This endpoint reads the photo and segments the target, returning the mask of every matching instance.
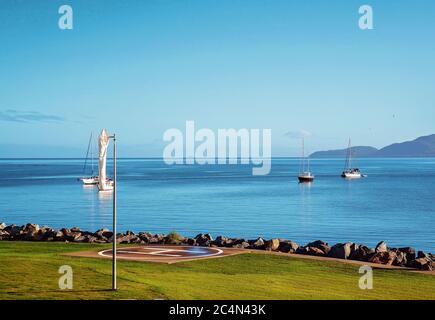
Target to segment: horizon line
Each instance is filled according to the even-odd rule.
[[[317,157],[285,156],[273,156],[270,158],[243,158],[239,157],[235,158],[214,158],[214,160],[219,160],[221,159],[230,160],[238,159],[236,160],[255,159],[297,159],[308,158],[316,160],[341,159],[345,159],[347,157],[344,155],[342,156],[321,157]],[[86,160],[86,157],[0,157],[0,161],[3,160]],[[435,155],[430,155],[426,156],[421,156],[360,156],[357,158],[376,159],[389,159],[393,158],[400,159],[407,158],[405,159],[414,158],[435,158]],[[117,160],[127,160],[131,159],[142,160],[164,160],[163,157],[117,157]],[[176,160],[184,159],[182,160],[191,159],[196,160],[197,158],[173,158]],[[113,160],[113,157],[108,157],[107,160]],[[207,158],[199,158],[200,160],[209,159]]]

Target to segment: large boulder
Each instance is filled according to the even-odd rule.
[[[164,244],[169,245],[180,245],[184,242],[182,241],[181,240],[169,237],[166,237],[164,240]]]
[[[86,236],[82,235],[80,234],[82,233],[78,233],[78,232],[74,234],[76,234],[78,235],[73,237],[73,242],[89,242],[86,240],[88,240]]]
[[[288,240],[281,240],[279,246],[278,251],[288,253],[295,253],[299,247],[299,245],[295,242]]]
[[[77,242],[82,235],[81,232],[74,232],[67,228],[63,228],[59,230],[60,232],[56,235],[57,240],[72,242]]]
[[[0,222],[0,230],[1,230],[5,229],[7,225],[6,224],[2,222],[1,224]]]
[[[380,242],[376,245],[375,250],[376,253],[381,252],[387,252],[388,250],[387,244],[383,241]]]
[[[329,257],[337,258],[342,259],[348,259],[350,256],[352,250],[351,248],[353,244],[354,243],[348,242],[346,243],[339,243],[332,246],[328,254]]]
[[[103,242],[101,243],[109,242],[109,238],[110,240],[113,236],[113,232],[109,231],[109,229],[105,228],[103,228],[98,230],[92,235],[94,236],[99,240]]]
[[[171,232],[165,236],[163,240],[164,244],[175,245],[179,245],[183,243],[184,241],[184,237],[179,234],[175,232]]]
[[[59,230],[64,234],[62,235],[66,236],[71,233],[71,230],[67,228],[63,228]]]
[[[152,238],[152,234],[148,232],[139,232],[138,236],[142,242],[143,241],[145,243],[149,243],[151,238]]]
[[[30,241],[34,241],[38,240],[38,232],[34,231],[29,231],[26,233],[22,234],[21,239],[22,240]]]
[[[396,257],[392,264],[396,266],[401,266],[403,267],[407,265],[408,264],[407,255],[403,252],[398,249],[393,248],[393,249],[389,250],[393,252],[396,254]]]
[[[65,241],[64,234],[61,230],[54,230],[54,240],[57,241]]]
[[[29,225],[25,227],[28,230],[24,237],[25,240],[36,241],[53,241],[55,237],[55,230],[47,226],[44,226],[40,228],[35,225]]]
[[[109,229],[105,228],[100,228],[102,229],[98,229],[94,234],[94,236],[99,237],[103,237],[105,233],[109,232]]]
[[[89,243],[97,243],[98,239],[98,238],[90,234],[88,234],[84,236],[85,238],[84,242]]]
[[[414,268],[425,271],[431,271],[435,270],[435,262],[430,259],[431,258],[425,257],[421,257],[423,258],[418,258],[412,261],[409,265]]]
[[[244,243],[248,243],[248,240],[247,240],[243,238],[229,238],[227,241],[227,246],[232,247],[232,246]]]
[[[221,235],[217,237],[216,238],[213,242],[213,244],[219,247],[226,247],[231,245],[232,244],[232,240],[229,238]]]
[[[388,265],[392,265],[393,263],[397,258],[397,256],[395,252],[393,251],[383,251],[379,252],[376,252],[372,255],[368,261],[372,263]]]
[[[186,243],[191,246],[195,246],[196,244],[196,240],[192,238],[187,238],[185,239],[185,243]]]
[[[166,236],[165,234],[155,234],[152,236],[151,243],[160,244],[164,244],[164,240]]]
[[[55,239],[54,238],[54,234],[55,230],[47,226],[43,226],[38,232],[39,238],[39,240],[46,241],[50,239],[51,240]]]
[[[199,234],[194,238],[196,242],[197,245],[202,246],[210,246],[210,245],[213,240],[212,236],[209,234],[201,234],[203,233]]]
[[[148,239],[148,243],[151,244],[161,244],[163,242],[164,236],[162,239],[159,234],[155,234],[151,236],[152,237]]]
[[[324,251],[316,247],[313,247],[305,246],[303,247],[299,247],[296,252],[296,253],[301,254],[316,256],[325,256],[325,255]]]
[[[417,258],[421,258],[430,259],[431,261],[430,255],[426,253],[423,251],[418,251],[417,254]]]
[[[9,236],[10,236],[8,232],[3,230],[0,230],[0,240],[9,240]]]
[[[9,225],[3,229],[5,231],[9,233],[11,241],[12,240],[19,239],[20,237],[23,233],[24,226],[18,226],[14,224],[10,225]]]
[[[249,240],[250,248],[253,249],[264,249],[265,247],[265,240],[262,238],[260,237],[255,240]]]
[[[66,241],[75,242],[82,242],[84,241],[84,237],[81,232],[71,232],[65,235],[65,239]]]
[[[415,259],[416,257],[416,250],[414,248],[410,247],[403,247],[398,249],[399,251],[405,254],[406,258],[407,261],[409,262]]]
[[[12,225],[8,225],[2,230],[4,230],[11,234],[12,229],[17,226],[14,224],[10,224]]]
[[[117,234],[117,242],[123,244],[136,243],[140,243],[141,240],[140,239],[134,232],[128,231],[124,234]]]
[[[231,240],[230,244],[226,245],[235,248],[245,249],[250,247],[250,244],[244,239],[231,239]]]
[[[349,248],[351,248],[351,252],[349,257],[348,258],[348,259],[362,261],[368,261],[368,260],[373,253],[374,255],[374,250],[364,245],[360,245],[354,244]]]
[[[35,224],[33,224],[29,223],[25,225],[23,229],[23,233],[34,232],[40,231],[38,230],[40,229],[39,225]]]
[[[329,245],[325,242],[321,240],[317,240],[313,242],[307,244],[306,247],[313,247],[319,249],[326,255],[328,254],[331,249]]]
[[[274,251],[278,250],[280,242],[279,239],[269,239],[271,240],[267,240],[264,245],[265,249],[266,250],[270,251]]]

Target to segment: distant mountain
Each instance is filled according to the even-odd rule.
[[[311,154],[310,157],[317,158],[339,157],[346,157],[347,152],[347,148],[345,149],[332,150],[324,151],[318,151]],[[369,157],[374,155],[378,150],[376,148],[368,146],[354,146],[356,147],[352,147],[352,154],[354,154],[360,157]]]
[[[376,154],[377,156],[392,157],[422,157],[435,156],[435,134],[431,134],[433,135],[423,136],[418,138],[412,141],[408,141],[400,143],[395,143],[385,147],[379,150]]]
[[[352,147],[352,153],[359,157],[431,157],[435,157],[435,134],[424,136],[418,138],[412,141],[408,141],[400,143],[394,143],[378,150],[377,148],[366,146],[358,146]],[[337,150],[319,151],[312,153],[309,157],[315,158],[338,157],[346,157],[347,148]]]

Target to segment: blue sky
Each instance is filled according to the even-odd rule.
[[[346,147],[349,135],[355,145],[371,145],[377,147],[435,132],[435,1],[352,1],[229,0],[63,1],[22,1],[2,0],[0,12],[0,157],[19,156],[83,156],[90,131],[99,132],[103,126],[118,134],[122,156],[161,156],[164,145],[162,139],[163,131],[173,127],[183,129],[186,120],[194,120],[198,128],[271,128],[274,156],[298,155],[300,142],[292,137],[302,130],[311,132],[306,144],[309,151]],[[358,7],[364,4],[373,5],[375,30],[362,31],[358,27]],[[69,3],[74,9],[74,30],[58,29],[58,7]]]

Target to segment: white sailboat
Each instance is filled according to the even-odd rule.
[[[78,179],[80,181],[85,185],[94,185],[98,184],[98,176],[94,175],[94,165],[93,144],[93,134],[91,133],[89,141],[86,155],[85,162],[83,169],[83,173],[85,174],[86,172],[88,159],[90,154],[91,162],[91,175],[89,176],[83,176]]]
[[[362,177],[363,176],[361,173],[359,168],[353,168],[352,165],[352,153],[351,140],[349,137],[349,141],[347,153],[345,164],[345,167],[341,175],[344,178],[353,179],[357,179]]]
[[[100,192],[113,191],[113,181],[107,178],[106,171],[106,166],[107,152],[109,141],[109,136],[106,129],[103,129],[99,137],[99,166],[98,187]]]
[[[314,176],[310,170],[310,164],[309,157],[305,157],[304,144],[304,138],[302,138],[302,155],[301,159],[299,172],[298,179],[300,183],[311,182],[314,180]]]

